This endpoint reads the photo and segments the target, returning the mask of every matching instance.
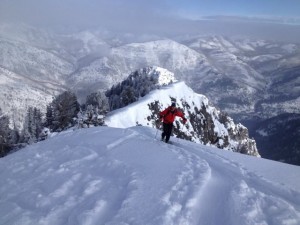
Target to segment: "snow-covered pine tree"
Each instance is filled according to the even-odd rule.
[[[75,94],[69,91],[66,91],[59,95],[52,101],[51,106],[49,109],[52,108],[52,113],[53,121],[47,121],[51,124],[48,124],[51,131],[58,131],[58,132],[66,129],[76,124],[76,120],[73,119],[76,118],[80,108],[77,98]],[[49,114],[50,116],[50,112],[49,110]]]
[[[78,114],[78,126],[79,128],[84,127],[96,126],[100,126],[104,125],[104,120],[105,116],[109,111],[109,107],[108,100],[104,93],[98,92],[94,92],[87,96],[86,101],[86,102],[82,107],[79,113]]]
[[[97,107],[98,109],[99,114],[104,115],[109,111],[109,106],[108,99],[105,95],[104,93],[100,92],[94,92],[87,96],[86,101],[86,105],[92,105],[93,107]]]
[[[109,101],[110,109],[113,110],[126,106],[136,101],[141,97],[145,96],[151,91],[160,87],[156,84],[158,84],[158,77],[148,74],[154,68],[148,67],[150,68],[144,68],[140,70],[134,72],[129,75],[127,79],[118,84],[113,86],[111,89],[106,92],[106,96],[107,96]]]
[[[122,107],[126,106],[128,105],[136,101],[137,101],[137,97],[135,95],[135,90],[131,87],[127,86],[124,88],[123,89],[120,95],[121,108]]]
[[[27,113],[25,119],[23,131],[23,142],[26,143],[31,144],[36,142],[40,140],[39,139],[41,132],[43,128],[42,114],[40,110],[35,107],[29,107],[27,111]]]
[[[48,106],[47,104],[46,113],[46,114],[44,126],[50,128],[51,128],[52,125],[54,120],[53,104],[51,102]]]
[[[6,155],[10,150],[11,148],[11,134],[12,130],[9,127],[9,117],[3,114],[1,107],[0,109],[0,157],[2,157]]]

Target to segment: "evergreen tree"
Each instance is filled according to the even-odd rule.
[[[12,130],[9,127],[9,117],[3,114],[1,107],[0,109],[0,157],[2,157],[4,156],[10,151],[11,147],[11,134]]]
[[[144,69],[142,70],[136,71],[129,75],[127,79],[118,84],[113,86],[111,89],[106,92],[106,96],[108,97],[110,109],[111,110],[117,109],[128,105],[136,101],[141,97],[145,96],[151,91],[160,87],[157,84],[159,79],[155,76],[148,76],[149,69]]]
[[[27,111],[27,116],[26,114],[25,121],[23,131],[23,136],[24,142],[29,144],[34,143],[38,141],[42,130],[43,129],[42,114],[40,110],[34,107],[29,107]]]
[[[80,108],[75,94],[69,91],[65,91],[54,99],[51,104],[52,109],[52,113],[53,121],[48,121],[50,124],[50,129],[53,131],[60,131],[68,128],[76,124],[76,120],[73,119],[76,118]],[[49,111],[49,115],[50,113],[51,111]]]
[[[47,104],[46,112],[46,116],[44,126],[50,128],[52,127],[54,119],[53,112],[53,107],[51,102],[48,106]]]
[[[96,93],[91,93],[91,94],[87,96],[86,101],[86,105],[92,105],[93,107],[97,107],[100,114],[104,115],[109,111],[109,107],[108,100],[104,93],[98,92],[94,92]]]
[[[134,89],[131,87],[125,87],[120,96],[121,104],[122,102],[122,107],[125,106],[129,105],[131,103],[135,102],[137,100],[134,93]]]
[[[12,129],[11,136],[11,143],[14,144],[18,144],[20,141],[21,140],[19,131],[14,122],[14,128]]]

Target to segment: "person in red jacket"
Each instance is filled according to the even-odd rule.
[[[173,122],[174,122],[176,116],[180,117],[183,119],[183,123],[185,124],[187,120],[182,112],[176,108],[176,104],[172,102],[171,106],[159,113],[161,121],[162,119],[163,124],[163,128],[162,137],[161,135],[162,141],[166,140],[165,141],[167,144],[170,138],[173,126]]]

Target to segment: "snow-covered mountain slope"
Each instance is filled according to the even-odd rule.
[[[0,54],[0,65],[5,68],[13,72],[26,76],[30,79],[34,79],[38,81],[45,82],[57,82],[64,85],[65,76],[70,74],[74,69],[73,65],[67,61],[52,53],[30,45],[22,42],[0,40],[0,46],[1,51]]]
[[[173,144],[167,144],[154,139],[156,130],[145,127],[135,127],[127,129],[120,129],[105,127],[99,127],[65,132],[47,140],[25,148],[0,160],[0,224],[40,224],[70,225],[127,224],[136,225],[145,224],[152,225],[205,224],[242,225],[265,224],[280,225],[284,224],[295,225],[300,224],[300,171],[299,167],[225,151],[182,140],[173,140]]]
[[[104,89],[110,87],[114,84],[120,82],[125,78],[133,71],[150,66],[158,66],[169,70],[176,74],[176,78],[180,78],[187,71],[192,71],[196,69],[200,71],[210,71],[209,64],[205,61],[205,57],[199,53],[183,45],[171,40],[160,40],[158,41],[154,41],[143,43],[135,43],[113,48],[111,50],[109,55],[100,58],[89,65],[78,70],[70,76],[69,82],[77,88],[80,93],[84,92],[85,87],[88,85],[94,90]]]
[[[171,102],[176,102],[176,106],[183,112],[188,120],[187,124],[184,125],[180,123],[178,118],[175,122],[174,132],[176,136],[197,142],[209,145],[213,145],[220,148],[252,155],[259,155],[255,141],[249,138],[247,128],[240,124],[235,124],[231,118],[222,113],[210,104],[207,98],[203,95],[197,94],[183,82],[178,82],[151,92],[140,100],[120,109],[112,111],[106,118],[105,121],[108,126],[114,127],[125,128],[137,125],[156,127],[159,116],[159,112],[170,106]]]
[[[52,53],[24,42],[17,41],[5,40],[0,38],[0,79],[0,94],[0,106],[5,113],[13,120],[18,128],[21,128],[23,124],[26,110],[29,106],[36,107],[44,111],[46,106],[52,98],[54,96],[67,89],[65,83],[66,75],[70,74],[74,69],[73,65],[67,61]]]
[[[50,82],[42,82],[27,78],[21,75],[15,73],[3,68],[0,65],[0,96],[1,108],[11,120],[18,129],[22,129],[24,120],[27,110],[30,106],[38,108],[43,112],[47,109],[44,107],[52,101],[54,96],[61,92],[65,88]]]
[[[254,89],[260,89],[264,87],[266,82],[262,74],[259,73],[238,57],[238,49],[229,41],[222,37],[210,37],[212,38],[197,39],[197,41],[190,44],[189,47],[198,51],[205,54],[210,60],[210,64],[217,69],[219,73],[232,78],[232,80],[243,85],[246,84]]]
[[[198,92],[204,93],[213,102],[221,108],[237,119],[250,118],[257,116],[264,118],[269,118],[274,116],[274,112],[278,113],[287,112],[295,112],[290,106],[281,107],[275,104],[287,101],[294,101],[300,94],[299,90],[298,71],[300,60],[300,46],[297,44],[291,44],[281,43],[264,40],[254,40],[247,38],[231,38],[219,36],[201,36],[193,39],[189,39],[181,41],[185,45],[204,55],[212,67],[216,69],[220,75],[216,76],[206,77],[195,86],[191,82],[191,87]],[[269,104],[269,109],[264,108],[263,104]],[[285,89],[280,94],[278,93],[281,89]]]

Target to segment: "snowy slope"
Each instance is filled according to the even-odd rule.
[[[173,144],[166,144],[154,139],[155,130],[151,128],[137,127],[123,129],[100,127],[66,132],[23,149],[0,160],[0,224],[43,224],[68,225],[130,224],[177,225],[181,224],[248,225],[258,224],[263,225],[296,225],[300,223],[300,167],[229,152],[177,139]]]

